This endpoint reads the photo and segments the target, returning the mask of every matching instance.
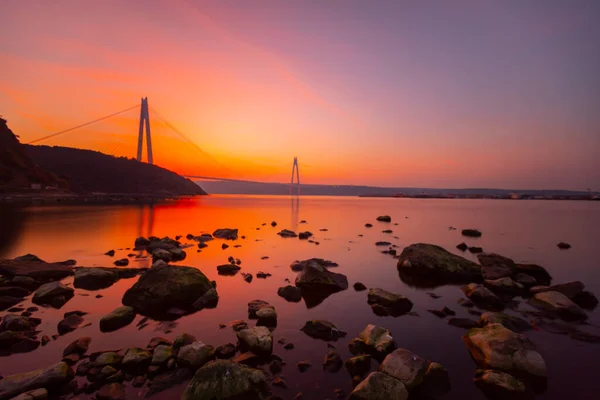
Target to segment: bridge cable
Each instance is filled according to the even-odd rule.
[[[62,134],[78,129],[109,118],[118,115],[136,108],[141,106],[138,104],[134,106],[106,116],[105,116],[83,124],[49,135],[36,139],[27,143],[28,144],[32,144],[40,142]]]
[[[229,171],[234,172],[230,168],[216,160],[209,154],[201,148],[192,140],[184,134],[159,113],[150,105],[149,108],[155,115],[158,118],[170,128],[198,151],[215,163]]]

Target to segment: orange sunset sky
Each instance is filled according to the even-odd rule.
[[[267,181],[289,181],[293,156],[299,156],[302,183],[356,184],[453,188],[470,187],[600,190],[600,23],[600,2],[592,0],[422,1],[368,1],[194,0],[98,1],[76,0],[48,1],[21,0],[3,2],[0,32],[0,112],[23,143],[138,104],[141,96],[149,97],[149,104],[212,156],[218,163],[194,150],[151,114],[155,163],[181,173]],[[135,157],[138,109],[41,144],[75,146]]]

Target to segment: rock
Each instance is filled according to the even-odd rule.
[[[323,369],[328,372],[334,373],[339,371],[343,364],[343,362],[339,354],[334,350],[330,350],[325,357],[323,365]]]
[[[362,377],[368,373],[371,367],[371,355],[360,355],[353,357],[349,358],[344,364],[351,376],[358,376]]]
[[[12,398],[11,400],[46,400],[48,397],[48,391],[43,388],[39,388],[41,389],[37,389],[23,393],[17,396]]]
[[[115,250],[113,249],[114,250],[110,250],[103,254],[111,257],[113,257],[115,254]]]
[[[13,297],[24,297],[29,295],[30,291],[21,287],[17,286],[12,287],[10,286],[6,286],[4,287],[0,287],[0,297],[4,296]]]
[[[368,294],[368,304],[370,304],[374,312],[378,315],[385,315],[398,316],[410,312],[414,304],[407,298],[403,296],[389,292],[379,288],[370,288]]]
[[[295,285],[304,291],[320,291],[335,292],[348,289],[348,284],[347,277],[344,275],[331,272],[326,269],[323,263],[316,261],[318,259],[313,259],[309,260],[305,260],[304,269],[296,276]]]
[[[41,341],[42,346],[44,346],[50,342],[51,340],[47,335],[43,335],[45,336],[42,336]]]
[[[466,329],[469,329],[474,328],[478,326],[477,322],[468,318],[451,318],[447,321],[449,325]]]
[[[390,246],[391,244],[390,242],[386,241],[378,241],[374,244],[377,246]]]
[[[472,246],[468,248],[469,252],[473,253],[474,254],[478,254],[483,253],[483,248],[481,247],[476,246]]]
[[[153,355],[149,351],[139,348],[129,348],[126,353],[122,361],[123,366],[127,368],[136,368],[145,367],[149,365],[153,359]]]
[[[300,372],[304,372],[308,370],[312,365],[312,363],[311,362],[307,360],[305,360],[297,362],[297,367]]]
[[[134,243],[134,247],[137,248],[149,245],[150,243],[150,242],[147,238],[143,237],[140,237],[136,238]]]
[[[253,275],[249,273],[243,273],[241,274],[244,280],[249,283],[252,281],[253,277]]]
[[[284,229],[277,233],[277,234],[282,237],[284,238],[297,237],[298,235],[293,231],[285,229]]]
[[[126,391],[124,385],[120,383],[116,382],[112,382],[105,385],[97,392],[96,397],[97,400],[126,400]]]
[[[172,387],[173,386],[180,384],[189,380],[192,375],[192,371],[186,368],[179,368],[174,370],[168,371],[158,375],[151,380],[148,384],[148,391],[145,397],[149,397]]]
[[[32,299],[32,303],[44,305],[47,304],[51,304],[54,299],[58,297],[63,297],[67,300],[74,296],[74,290],[70,288],[59,282],[52,282],[41,285],[38,289],[34,294]]]
[[[591,343],[600,343],[600,335],[588,332],[580,331],[574,331],[570,333],[570,337],[575,340]]]
[[[38,348],[41,342],[28,336],[23,332],[5,331],[0,333],[0,355],[8,355],[14,353],[23,353],[32,351]]]
[[[243,320],[233,320],[235,321],[231,321],[228,325],[231,326],[234,331],[237,332],[241,330],[249,328],[248,327],[247,322]]]
[[[247,399],[259,400],[266,399],[269,391],[265,376],[262,371],[254,369],[226,360],[217,360],[208,363],[198,370],[188,385],[182,396],[181,400],[210,400],[219,399],[224,400]]]
[[[487,312],[482,314],[478,322],[479,326],[484,327],[490,324],[500,324],[512,331],[518,333],[533,329],[532,325],[526,321],[520,318],[503,313],[491,312]]]
[[[387,355],[395,349],[396,345],[390,331],[388,329],[370,324],[365,327],[365,329],[358,335],[368,349],[380,355]]]
[[[171,261],[173,257],[171,252],[167,250],[159,248],[157,248],[152,251],[152,256],[153,262],[162,261],[166,263],[170,262]]]
[[[484,279],[489,280],[495,280],[500,278],[509,277],[515,273],[516,269],[514,261],[498,254],[492,253],[482,253],[477,255],[477,257],[481,265]]]
[[[194,309],[199,310],[206,308],[214,308],[217,306],[219,299],[218,293],[215,288],[211,288],[203,295],[194,302],[192,306]]]
[[[256,274],[257,279],[258,278],[265,279],[268,277],[273,276],[269,273],[267,273],[260,271],[259,270]]]
[[[123,357],[115,352],[109,352],[104,352],[98,355],[94,360],[94,366],[101,367],[108,365],[116,365],[121,363]]]
[[[171,255],[171,260],[177,262],[177,261],[181,261],[185,259],[187,255],[185,251],[180,248],[173,248],[169,250],[168,250]]]
[[[271,224],[272,228],[273,227],[277,226],[277,222],[276,221],[272,221]]]
[[[135,311],[133,307],[123,306],[116,309],[110,313],[101,318],[99,323],[101,332],[108,332],[116,330],[128,325],[134,320],[136,315]]]
[[[260,310],[264,308],[270,308],[274,309],[274,307],[267,302],[262,300],[253,300],[248,303],[248,317],[251,319],[256,319],[258,318],[256,313]]]
[[[217,270],[220,276],[221,275],[234,275],[242,268],[237,265],[233,264],[223,264],[225,265],[221,265],[217,266]]]
[[[237,349],[235,345],[231,343],[227,343],[229,344],[222,345],[218,347],[217,348],[215,352],[215,356],[220,359],[229,359],[235,356]]]
[[[354,290],[357,291],[363,291],[367,289],[367,288],[364,284],[360,282],[356,282],[353,286]]]
[[[172,346],[173,344],[170,340],[162,337],[153,337],[150,341],[147,347],[153,349],[159,346],[160,345]]]
[[[338,329],[335,325],[328,321],[322,320],[312,320],[306,322],[304,326],[301,330],[302,331],[309,336],[327,341],[336,341],[338,338],[345,337],[347,333]]]
[[[482,235],[482,234],[479,230],[475,229],[463,229],[462,231],[462,235],[468,237],[481,237]]]
[[[318,258],[312,258],[307,260],[299,261],[297,260],[292,263],[290,267],[292,271],[299,272],[304,270],[307,265],[318,265],[324,268],[334,267],[338,267],[338,264],[329,260],[322,259]]]
[[[72,380],[74,376],[74,370],[66,363],[60,362],[49,367],[36,370],[29,372],[12,375],[0,380],[0,399],[9,399],[22,393],[33,390],[43,388],[49,390],[55,389]]]
[[[302,240],[308,240],[313,234],[311,232],[307,231],[303,232],[300,232],[298,235],[299,239]]]
[[[75,354],[82,355],[86,353],[88,349],[91,342],[91,337],[81,337],[68,345],[63,351],[63,357],[71,354]]]
[[[194,343],[181,347],[177,355],[177,359],[178,365],[193,369],[198,369],[213,358],[215,352],[214,348],[199,341],[195,341]]]
[[[189,345],[197,341],[196,337],[192,335],[185,333],[182,334],[178,336],[177,336],[173,343],[173,348],[176,353],[180,348],[184,346]]]
[[[408,391],[412,392],[417,390],[421,393],[425,393],[438,394],[442,394],[446,392],[450,389],[450,383],[448,373],[440,364],[426,360],[405,349],[400,348],[395,350],[386,357],[377,370],[402,382]]]
[[[193,309],[194,302],[212,288],[211,282],[200,270],[191,267],[166,265],[166,266],[152,268],[143,273],[135,284],[125,292],[122,301],[124,305],[133,307],[137,311],[145,315],[154,316],[164,315],[170,308]]]
[[[146,382],[147,379],[146,378],[144,375],[140,375],[140,376],[135,377],[132,382],[132,386],[136,388],[142,387]]]
[[[295,349],[293,348],[295,347],[293,343],[288,343],[284,345],[284,349],[289,350]]]
[[[397,266],[403,279],[403,275],[410,277],[413,276],[418,278],[425,279],[434,286],[441,283],[447,283],[476,282],[482,280],[482,275],[481,266],[466,259],[451,253],[441,247],[429,244],[418,243],[406,247],[399,256],[399,261]]]
[[[537,282],[535,278],[529,275],[522,273],[517,273],[514,277],[514,281],[517,282],[527,288],[538,285],[537,284]]]
[[[534,278],[537,282],[537,284],[544,285],[550,285],[552,278],[550,274],[546,270],[546,269],[540,266],[532,264],[515,264],[515,271],[517,274],[522,273],[530,276]]]
[[[260,356],[255,354],[251,352],[245,352],[235,356],[232,360],[232,361],[237,363],[252,366],[257,366],[260,362],[262,360]]]
[[[426,310],[429,312],[439,317],[440,318],[444,318],[447,316],[453,316],[457,313],[447,307],[444,307],[440,310],[431,310],[433,309]]]
[[[34,331],[37,326],[41,323],[41,319],[22,316],[11,314],[6,314],[2,319],[0,325],[0,332],[7,331]]]
[[[561,293],[570,299],[576,296],[583,291],[585,287],[583,283],[579,281],[566,282],[568,283],[559,284],[551,286],[535,286],[530,288],[530,293],[533,294],[552,291]]]
[[[560,292],[552,291],[536,293],[535,295],[528,300],[529,304],[537,308],[555,315],[566,320],[583,320],[587,319],[586,313],[566,296]]]
[[[15,277],[24,277],[32,279],[36,281],[43,282],[54,281],[62,279],[73,274],[73,270],[71,266],[55,263],[51,263],[28,260],[20,260],[19,258],[12,260],[0,260],[0,275],[13,278],[12,284],[16,286]]]
[[[500,278],[491,280],[485,280],[484,282],[485,286],[493,290],[500,292],[519,292],[524,290],[525,288],[523,285],[515,281],[509,277]]]
[[[294,286],[288,285],[289,286],[281,287],[279,288],[277,294],[289,302],[300,302],[302,299],[302,292],[300,288]]]
[[[212,236],[216,238],[228,240],[236,240],[238,237],[238,229],[222,228],[224,229],[218,229],[213,232]]]
[[[63,335],[74,330],[85,320],[81,316],[76,314],[73,314],[68,316],[59,322],[57,326],[58,334]]]
[[[221,246],[222,249],[224,250],[228,248],[230,246],[225,243],[224,242]]]
[[[572,301],[582,308],[589,309],[593,309],[597,306],[599,302],[596,296],[592,293],[588,291],[582,291],[577,294],[571,298]]]
[[[126,258],[122,258],[124,259],[121,259],[114,261],[114,265],[117,266],[127,266],[129,264],[129,260]]]
[[[408,393],[403,383],[396,379],[388,375],[378,372],[372,372],[361,382],[356,386],[349,396],[348,400],[408,400]]]
[[[258,355],[268,355],[272,353],[273,343],[272,332],[266,327],[262,326],[258,326],[253,328],[240,330],[236,333],[242,347]]]
[[[74,287],[89,290],[95,290],[109,287],[118,280],[117,274],[104,268],[80,268],[75,270]]]
[[[468,249],[468,245],[465,243],[463,242],[459,244],[455,247],[458,249],[464,252]]]
[[[391,222],[391,217],[388,215],[385,215],[377,217],[377,221],[382,222]]]
[[[366,223],[365,226],[367,228],[371,228],[373,225],[369,223]]]
[[[25,299],[21,298],[18,298],[10,296],[0,296],[0,310],[5,310],[23,301]]]
[[[39,287],[40,283],[34,279],[26,276],[14,276],[10,281],[10,285],[13,286],[25,288],[25,289],[30,290],[37,289],[35,288]]]
[[[569,249],[571,248],[571,245],[567,243],[563,242],[559,242],[557,245],[558,248],[562,250]]]
[[[511,375],[506,373],[487,369],[488,370],[477,370],[475,375],[474,382],[486,396],[487,398],[494,399],[523,399],[528,393],[525,383]]]
[[[274,308],[270,307],[263,307],[256,312],[256,316],[258,320],[257,325],[272,326],[276,326],[277,322],[277,314]]]
[[[492,292],[488,289],[482,285],[474,283],[469,284],[469,285],[462,287],[462,289],[466,296],[479,306],[486,309],[495,310],[501,310],[504,308],[504,304],[502,300]]]
[[[512,331],[499,324],[489,324],[482,328],[475,328],[470,330],[463,336],[463,340],[467,346],[474,360],[481,368],[498,370],[510,373],[519,376],[528,376],[542,378],[546,377],[546,367],[545,362],[541,355],[535,351],[535,347],[533,343],[523,335]]]

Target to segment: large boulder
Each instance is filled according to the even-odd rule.
[[[408,392],[404,384],[399,380],[381,372],[372,372],[361,382],[356,386],[349,396],[348,400],[404,400],[408,399]]]
[[[504,308],[504,302],[497,296],[491,291],[484,286],[476,283],[472,283],[461,288],[466,296],[470,299],[480,307],[486,309],[494,311],[501,310]]]
[[[237,336],[242,348],[259,355],[268,355],[272,353],[273,341],[272,333],[266,326],[258,326],[253,328],[241,330],[237,332]]]
[[[338,338],[345,337],[347,333],[338,329],[334,324],[328,321],[322,320],[312,320],[306,322],[304,326],[301,330],[302,331],[309,336],[320,339],[328,341],[336,341]]]
[[[415,391],[425,393],[439,394],[447,392],[450,388],[449,376],[447,372],[440,364],[426,360],[406,349],[399,348],[395,350],[387,356],[379,366],[378,371],[388,375],[402,382],[409,392]]]
[[[74,296],[74,289],[66,286],[60,282],[56,281],[57,282],[51,282],[41,285],[38,289],[34,294],[32,300],[33,303],[42,305],[47,304],[51,304],[55,303],[55,299],[62,298],[66,301]]]
[[[0,399],[9,399],[25,392],[40,388],[44,388],[48,390],[54,389],[67,383],[72,380],[75,374],[72,368],[66,362],[60,362],[49,367],[36,370],[29,372],[12,375],[0,380]]]
[[[399,257],[397,266],[402,278],[407,277],[421,278],[433,287],[437,284],[477,282],[482,280],[482,275],[481,266],[464,258],[451,253],[439,246],[430,244],[418,243],[405,247]]]
[[[410,312],[414,304],[407,298],[401,295],[389,292],[379,288],[370,288],[368,294],[368,302],[371,306],[373,311],[378,315],[387,316],[385,315],[398,316]]]
[[[200,310],[206,308],[214,308],[217,306],[219,299],[218,293],[215,288],[211,288],[193,303],[193,309]]]
[[[217,360],[208,363],[198,370],[188,385],[181,398],[183,400],[236,400],[240,399],[257,400],[265,400],[270,393],[264,372],[227,360]]]
[[[544,359],[535,349],[535,345],[524,335],[512,331],[499,324],[489,324],[482,328],[474,328],[470,330],[463,336],[463,340],[470,352],[472,357],[481,368],[499,370],[518,376],[541,378],[546,378],[546,365]]]
[[[109,287],[118,280],[118,276],[115,272],[102,268],[80,268],[75,271],[74,282],[74,287],[89,290],[95,290]]]
[[[493,253],[481,253],[477,255],[477,257],[481,265],[484,279],[489,280],[493,280],[511,276],[515,273],[516,269],[514,261],[506,257]]]
[[[587,319],[587,315],[581,308],[562,293],[554,291],[549,291],[536,294],[528,300],[529,304],[544,311],[554,314],[565,320],[583,320]]]
[[[133,307],[123,306],[116,309],[110,313],[101,318],[99,325],[102,332],[107,332],[116,330],[121,328],[131,323],[135,319],[136,315],[135,311]]]
[[[193,369],[197,369],[201,367],[213,358],[215,352],[214,347],[206,344],[200,341],[196,341],[192,343],[181,347],[177,355],[177,361],[180,366]]]
[[[200,270],[190,267],[166,265],[152,268],[142,274],[137,282],[129,289],[125,293],[122,300],[123,304],[132,307],[137,311],[145,315],[161,317],[165,315],[168,310],[172,308],[187,310],[193,309],[193,303],[209,290],[213,288],[210,281]]]

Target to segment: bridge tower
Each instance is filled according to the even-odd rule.
[[[296,185],[297,191],[297,195],[300,195],[300,188],[299,169],[297,157],[294,157],[293,165],[292,169],[292,173],[290,191],[290,195],[292,194],[294,183],[294,172],[296,173],[297,187]]]
[[[148,105],[148,101],[147,97],[141,99],[141,105],[139,125],[138,145],[137,150],[137,160],[141,162],[142,160],[143,134],[144,129],[144,125],[146,132],[147,152],[147,161],[149,164],[153,164],[153,160],[151,138],[150,123],[149,118]]]

